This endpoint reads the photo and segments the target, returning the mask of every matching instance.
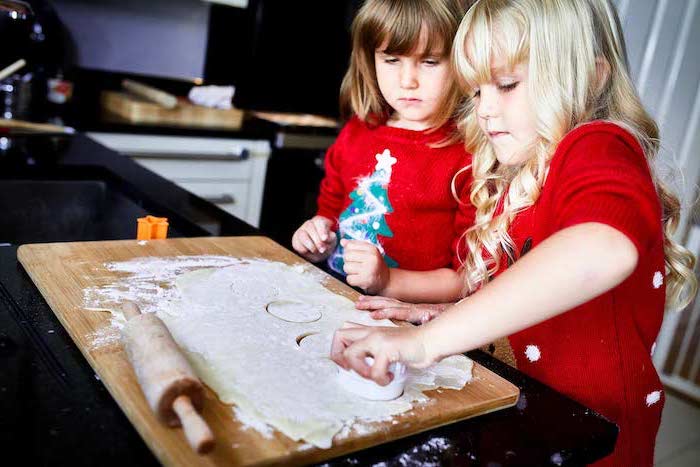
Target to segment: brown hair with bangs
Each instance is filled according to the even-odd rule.
[[[426,55],[438,52],[438,56],[450,61],[452,42],[465,10],[459,0],[367,0],[360,9],[352,24],[352,50],[349,68],[342,81],[340,93],[340,108],[342,117],[347,120],[354,115],[373,126],[379,125],[388,119],[392,110],[381,94],[376,76],[375,63],[375,54],[377,49],[386,42],[385,52],[391,55],[407,55],[415,52],[422,29],[427,33],[426,49],[419,52]],[[431,124],[433,128],[440,127],[453,117],[462,99],[460,91],[455,81],[451,80],[450,87]]]

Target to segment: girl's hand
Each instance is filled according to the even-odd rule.
[[[344,249],[344,270],[347,275],[346,279],[347,283],[353,286],[359,287],[371,294],[380,293],[387,285],[389,281],[389,269],[377,247],[368,242],[353,240],[342,239],[340,242]]]
[[[332,360],[345,369],[352,369],[362,376],[373,380],[382,386],[391,382],[392,376],[388,371],[388,366],[393,362],[399,361],[414,368],[425,368],[434,362],[428,356],[419,327],[375,327],[346,322],[343,327],[335,331],[332,344],[331,355]],[[371,367],[366,364],[365,360],[366,356],[372,356],[375,360]]]
[[[431,320],[443,312],[446,308],[453,304],[416,304],[403,302],[392,298],[377,296],[360,296],[355,305],[357,309],[369,311],[371,317],[376,320],[383,319],[393,319],[411,322],[417,324],[422,324]]]
[[[317,262],[321,261],[329,256],[336,246],[337,240],[335,233],[331,230],[334,224],[332,220],[322,216],[315,216],[305,222],[294,234],[292,238],[292,245],[295,251],[308,260],[312,262]]]

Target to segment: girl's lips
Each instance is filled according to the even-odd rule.
[[[506,133],[508,132],[500,131],[489,131],[488,133],[489,137],[494,138],[508,134]]]

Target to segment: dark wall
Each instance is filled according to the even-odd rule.
[[[355,0],[251,0],[246,10],[212,5],[204,78],[209,82],[236,85],[235,105],[247,109],[338,115],[338,94],[341,81],[348,64],[350,45],[350,25],[359,2]]]
[[[209,3],[197,0],[50,0],[61,20],[68,30],[75,48],[75,64],[84,68],[190,80],[194,78],[201,78],[203,73],[209,15]]]

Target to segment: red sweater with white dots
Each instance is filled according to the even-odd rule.
[[[554,318],[509,337],[520,370],[599,412],[617,424],[620,430],[614,453],[595,465],[636,466],[652,466],[656,435],[664,402],[661,384],[650,355],[662,321],[665,299],[662,212],[647,162],[637,141],[630,133],[612,123],[594,122],[571,131],[558,146],[540,196],[534,205],[517,215],[510,230],[519,257],[558,231],[581,223],[596,222],[611,226],[626,235],[636,246],[639,257],[636,269],[624,282],[598,297]],[[571,423],[566,414],[561,414],[563,425]]]
[[[354,202],[350,195],[358,192],[358,182],[376,172],[377,156],[387,150],[396,160],[391,167],[391,173],[385,187],[391,209],[383,218],[391,232],[391,236],[379,235],[378,240],[386,255],[397,262],[399,268],[411,270],[428,270],[459,265],[455,252],[456,239],[474,223],[474,209],[470,202],[465,205],[458,204],[451,192],[451,181],[459,170],[471,164],[471,155],[465,151],[463,142],[440,147],[431,147],[431,143],[439,143],[448,137],[454,126],[448,124],[432,132],[418,131],[386,126],[370,127],[356,116],[346,124],[325,156],[325,177],[321,183],[318,201],[318,214],[337,221],[339,216]],[[468,200],[472,173],[468,171],[455,178],[455,188],[458,198]]]

